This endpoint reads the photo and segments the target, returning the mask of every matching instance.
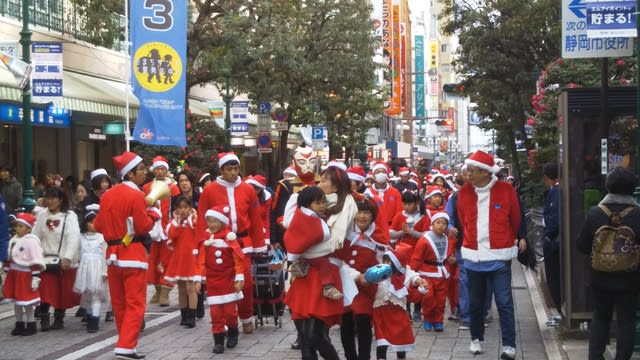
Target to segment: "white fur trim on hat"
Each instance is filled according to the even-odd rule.
[[[261,189],[265,189],[265,186],[261,184],[261,183],[256,180],[252,178],[248,178],[250,179],[245,180],[245,183],[247,183],[251,185],[253,185]]]
[[[218,160],[218,167],[221,168],[227,163],[231,161],[235,161],[239,163],[240,163],[240,161],[236,154],[232,153],[228,153]]]
[[[18,223],[20,223],[30,228],[32,228],[34,224],[30,224],[29,222],[25,220],[20,218],[16,218],[15,222]]]
[[[447,220],[447,222],[450,222],[450,219],[447,213],[445,212],[438,212],[431,217],[431,224],[432,224],[437,220],[442,218]]]
[[[288,167],[283,171],[283,175],[288,175],[297,176],[297,173],[295,169],[290,167]]]
[[[393,251],[388,250],[386,251],[385,251],[384,255],[388,256],[392,262],[395,268],[399,271],[404,274],[405,272],[405,266],[402,266],[402,265],[397,257]]]
[[[137,154],[130,162],[121,169],[120,174],[123,178],[140,163],[144,160],[139,156]]]
[[[211,217],[216,219],[223,223],[223,224],[228,225],[229,223],[229,219],[227,216],[220,212],[212,209],[209,209],[205,214],[205,218]],[[228,207],[225,207],[225,209],[228,213]]]
[[[466,159],[465,162],[466,165],[473,166],[488,171],[493,174],[498,173],[500,169],[496,164],[492,167],[480,162],[474,160],[468,159]]]
[[[374,172],[379,169],[384,169],[386,173],[389,173],[389,171],[387,167],[384,163],[378,162],[380,163],[376,163],[372,168],[371,171]]]
[[[160,160],[156,160],[158,161],[154,161],[151,167],[151,169],[152,171],[159,167],[164,166],[168,171],[169,169],[169,165],[167,162]]]
[[[204,182],[203,181],[207,176],[211,176],[211,174],[209,173],[205,173],[199,178],[198,183]]]
[[[337,161],[333,160],[335,161],[330,161],[327,166],[328,167],[335,167],[342,170],[346,172],[347,171],[347,167],[344,163]]]
[[[442,191],[438,188],[438,189],[433,190],[427,194],[427,198],[428,198],[435,195],[443,195]]]
[[[359,182],[363,182],[365,181],[365,177],[362,176],[355,173],[349,172],[348,173],[348,178],[351,180]]]
[[[107,171],[103,168],[99,168],[94,170],[90,173],[90,179],[92,180],[96,177],[100,175],[104,175],[108,176],[108,175]]]

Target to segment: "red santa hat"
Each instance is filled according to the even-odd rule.
[[[103,168],[99,168],[94,170],[90,173],[90,179],[92,180],[98,176],[103,175],[109,176],[108,175],[107,171]]]
[[[114,163],[115,168],[122,178],[124,178],[128,172],[134,169],[137,165],[143,161],[143,159],[135,153],[129,151],[125,151],[120,155],[112,158]]]
[[[442,211],[436,213],[431,216],[431,224],[433,224],[436,220],[441,219],[446,219],[448,224],[450,220],[450,219],[447,213]]]
[[[437,178],[441,178],[444,181],[446,181],[445,175],[439,172],[438,173],[432,174],[430,177],[430,182],[433,183]]]
[[[158,155],[159,156],[153,157],[151,169],[152,171],[159,167],[164,166],[166,170],[169,170],[169,163],[167,159],[162,156]]]
[[[207,172],[205,172],[199,177],[198,182],[200,184],[201,184],[207,180],[211,178],[211,174]]]
[[[374,174],[377,170],[381,169],[385,170],[386,173],[389,174],[391,173],[391,169],[389,165],[387,163],[383,162],[377,162],[372,166],[371,170]]]
[[[261,189],[265,189],[266,187],[266,179],[264,176],[260,175],[256,175],[254,176],[249,176],[245,179],[245,183],[255,186]]]
[[[397,270],[404,274],[407,264],[408,264],[413,252],[413,247],[406,243],[401,243],[395,246],[394,251],[388,250],[383,254],[388,256]]]
[[[480,169],[485,170],[493,174],[497,173],[500,169],[495,163],[493,156],[483,151],[478,150],[465,160],[465,164],[469,166],[474,166]]]
[[[288,166],[283,172],[283,176],[286,175],[297,176],[297,172],[293,166]]]
[[[349,179],[355,181],[360,182],[364,182],[366,178],[365,177],[365,171],[363,167],[358,165],[347,169],[347,172]]]
[[[418,176],[415,172],[411,171],[409,175],[411,177],[415,177],[417,178]]]
[[[432,185],[427,187],[427,198],[429,198],[435,195],[443,195],[440,189],[437,185]]]
[[[346,172],[347,170],[347,166],[342,162],[335,160],[333,160],[328,163],[327,167],[335,167],[342,170]]]
[[[226,164],[232,161],[236,161],[239,165],[240,161],[236,154],[232,152],[227,152],[225,153],[218,153],[218,167],[221,168]]]
[[[16,222],[18,222],[30,228],[34,226],[36,220],[34,216],[32,214],[28,213],[21,213],[17,215],[16,216]]]
[[[410,169],[407,167],[400,167],[398,170],[398,175],[401,176],[409,176],[410,174]]]
[[[218,220],[224,224],[225,226],[229,224],[229,219],[227,215],[225,214],[228,214],[230,210],[228,206],[227,206],[217,205],[219,206],[215,206],[211,209],[207,210],[205,214],[205,218],[210,218],[208,217],[214,218]]]

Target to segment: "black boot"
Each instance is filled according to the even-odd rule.
[[[36,305],[34,311],[34,315],[35,319],[40,319],[41,310],[41,306],[40,305]]]
[[[59,309],[55,309],[54,312],[54,321],[52,325],[51,324],[51,329],[54,330],[62,329],[64,328],[64,324],[65,310]]]
[[[196,310],[194,309],[185,309],[185,324],[184,322],[185,327],[190,328],[194,328],[196,325]]]
[[[40,321],[41,323],[41,331],[45,332],[50,330],[51,327],[50,322],[50,314],[46,313],[41,313]]]
[[[229,328],[227,332],[227,348],[233,348],[237,346],[238,342],[239,331],[237,327],[235,328]]]
[[[316,350],[313,345],[313,319],[307,319],[300,321],[300,344],[301,356],[302,360],[317,360],[318,358]]]
[[[197,301],[196,316],[199,320],[205,316],[205,310],[204,303],[206,287],[204,281],[201,286],[201,288],[200,292],[197,296]]]
[[[30,336],[36,334],[37,331],[36,322],[27,322],[26,325],[25,329],[22,334],[22,336]]]
[[[87,332],[90,333],[94,333],[98,331],[99,329],[99,316],[90,316],[88,317],[87,326]]]
[[[186,313],[187,309],[183,308],[181,309],[180,310],[181,314],[181,318],[180,325],[182,326],[186,325]]]
[[[214,344],[213,353],[219,354],[224,353],[224,333],[220,333],[218,334],[214,334]]]
[[[301,348],[301,342],[302,324],[302,320],[294,320],[294,324],[296,328],[297,334],[296,339],[291,345],[291,349],[298,350],[302,349]]]
[[[11,331],[11,335],[14,336],[18,336],[22,335],[25,329],[25,322],[21,321],[19,321],[15,323],[15,328]]]
[[[105,317],[104,321],[107,322],[113,322],[114,320],[114,316],[112,311],[107,311],[105,315]]]
[[[75,314],[75,317],[85,317],[87,316],[87,312],[85,308],[81,307],[80,306]]]

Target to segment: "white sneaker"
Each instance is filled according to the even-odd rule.
[[[503,346],[501,357],[501,359],[508,360],[514,360],[516,356],[516,350],[514,347],[508,346]]]
[[[469,349],[469,351],[473,354],[480,354],[483,352],[482,348],[482,344],[480,340],[478,339],[473,339],[470,344]]]

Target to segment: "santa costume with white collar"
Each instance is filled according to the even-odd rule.
[[[389,174],[391,171],[389,165],[383,162],[376,162],[372,167],[372,171],[375,179],[374,184],[366,189],[364,195],[372,199],[377,205],[380,212],[379,214],[385,221],[390,226],[396,214],[402,212],[402,204],[401,195],[399,191],[389,183]]]

